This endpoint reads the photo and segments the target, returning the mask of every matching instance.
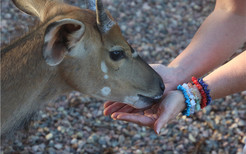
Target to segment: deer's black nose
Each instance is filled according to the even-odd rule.
[[[162,91],[163,93],[165,89],[165,86],[162,80],[160,83],[160,88]]]

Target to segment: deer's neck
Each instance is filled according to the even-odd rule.
[[[40,105],[53,99],[62,93],[71,90],[63,82],[57,74],[57,68],[48,66],[43,58],[42,54],[43,38],[43,34],[39,33],[35,33],[28,35],[13,44],[6,48],[10,49],[8,50],[3,49],[4,53],[2,54],[1,65],[1,91],[2,95],[1,102],[1,112],[2,132],[13,126],[18,125],[18,121],[26,118],[26,116],[40,107]]]

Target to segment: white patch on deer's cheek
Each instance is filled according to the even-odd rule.
[[[108,74],[104,75],[104,79],[108,79],[110,77],[107,75]]]
[[[101,89],[101,92],[103,96],[108,96],[110,94],[111,90],[109,87],[105,87]]]
[[[101,68],[102,72],[107,73],[107,67],[104,61],[102,61],[101,64]]]
[[[101,71],[106,74],[104,74],[104,79],[106,79],[106,80],[110,77],[107,75],[108,69],[104,61],[102,61],[101,64]]]

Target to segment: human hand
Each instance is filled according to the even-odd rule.
[[[132,122],[133,122],[137,123],[136,120],[140,120],[140,116],[142,122],[139,122],[140,125],[141,123],[147,126],[151,126],[157,118],[157,111],[161,105],[160,103],[158,104],[156,104],[148,108],[142,109],[136,109],[128,105],[122,104],[124,103],[116,102],[109,101],[104,104],[104,115],[109,115],[114,113],[115,112],[120,113],[118,112],[125,113],[133,114],[135,115],[131,117]],[[165,65],[157,64],[154,64],[150,65],[162,78],[164,82],[165,86],[165,89],[164,96],[171,90],[175,89],[179,83],[177,82],[179,77],[177,72],[176,72],[174,68],[163,66]],[[111,115],[112,118],[115,118],[117,114],[115,114],[113,115],[115,116]],[[147,116],[141,116],[141,114],[139,113],[142,113]]]
[[[185,100],[183,95],[181,91],[175,90],[176,91],[172,91],[168,92],[164,100],[160,103],[154,105],[148,108],[142,109],[136,109],[130,106],[122,104],[123,103],[106,102],[104,106],[104,114],[106,115],[110,115],[111,113],[111,117],[116,120],[121,120],[135,123],[143,126],[147,126],[154,129],[157,134],[159,134],[162,127],[163,127],[170,121],[177,117],[177,116],[180,112],[184,110],[185,106]]]

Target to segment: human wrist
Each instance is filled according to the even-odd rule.
[[[175,75],[175,81],[177,85],[180,84],[191,81],[191,79],[190,81],[192,75],[191,74],[188,69],[186,69],[183,67],[179,65],[175,66],[171,65],[168,65],[168,68],[172,69],[173,75],[174,77]]]
[[[194,77],[192,77],[192,82],[186,83],[181,84],[177,86],[177,90],[178,90],[182,92],[185,99],[184,104],[185,102],[186,108],[182,111],[183,115],[189,116],[195,113],[195,111],[198,111],[203,108],[210,104],[211,100],[210,94],[207,83],[204,82],[202,78],[198,79],[197,79]]]

